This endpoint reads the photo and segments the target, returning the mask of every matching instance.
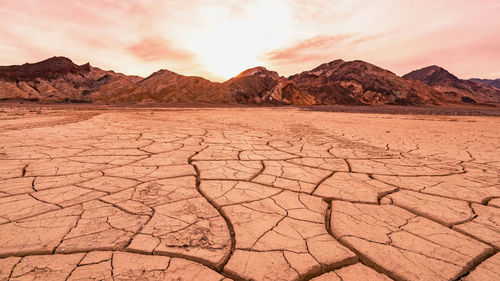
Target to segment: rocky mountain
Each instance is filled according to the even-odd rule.
[[[360,104],[355,99],[352,93],[343,87],[337,82],[330,79],[331,74],[345,61],[339,60],[338,60],[323,64],[309,71],[302,72],[302,73],[290,76],[288,80],[295,84],[300,90],[314,96],[318,104]]]
[[[473,78],[468,80],[470,81],[482,84],[499,89],[500,89],[500,78],[496,79],[483,79]]]
[[[48,102],[61,102],[65,101],[78,102],[91,102],[89,95],[107,85],[113,85],[112,88],[116,91],[121,91],[124,85],[134,84],[141,77],[133,76],[128,76],[110,71],[106,71],[93,67],[89,64],[79,65],[74,64],[70,59],[63,57],[54,57],[40,62],[31,64],[27,63],[22,65],[0,66],[0,99],[21,99]]]
[[[257,67],[249,69],[223,83],[212,82],[199,77],[185,76],[166,70],[161,70],[144,79],[119,93],[113,93],[105,87],[106,91],[98,91],[91,95],[91,99],[95,101],[118,102],[195,102],[218,103],[260,104],[281,105],[285,104],[302,105],[331,104],[395,104],[412,105],[439,104],[443,102],[441,93],[422,83],[406,80],[388,71],[362,61],[346,62],[339,60],[318,66],[312,70],[286,78],[263,67]]]
[[[403,78],[416,81],[420,81],[430,86],[444,94],[449,99],[456,102],[483,103],[500,103],[500,90],[483,84],[472,81],[460,79],[446,70],[438,66],[430,66],[417,70],[413,71],[403,76]]]
[[[145,78],[101,70],[88,64],[76,65],[69,59],[62,57],[54,57],[38,63],[0,67],[0,99],[19,99],[46,102],[95,102],[99,103],[132,102],[194,103],[231,104],[235,103],[244,104],[295,105],[340,104],[353,105],[358,104],[437,105],[449,103],[476,102],[499,102],[498,89],[470,81],[460,80],[443,69],[437,67],[433,67],[413,72],[402,78],[389,71],[363,61],[349,61],[337,60],[323,64],[311,70],[285,78],[276,73],[261,66],[249,69],[223,83],[212,82],[201,77],[181,75],[168,70],[160,70]]]
[[[104,102],[194,102],[217,103],[229,103],[233,101],[229,96],[228,92],[221,83],[212,82],[203,78],[194,76],[185,76],[166,70],[161,70],[154,73],[148,77],[117,91],[113,91],[113,85],[107,85],[100,90],[93,93],[90,97],[93,101]]]
[[[306,105],[315,104],[315,99],[301,92],[285,78],[279,76],[276,72],[270,71],[262,67],[256,67],[245,71],[233,78],[223,83],[213,82],[200,77],[192,76],[184,76],[168,70],[161,70],[138,82],[126,89],[122,89],[118,92],[111,92],[112,85],[106,85],[101,90],[90,95],[91,99],[98,102],[188,102],[217,103],[262,104],[287,104]]]
[[[238,103],[249,104],[283,104],[306,105],[312,105],[317,103],[315,98],[310,94],[300,91],[294,84],[284,77],[279,76],[277,72],[270,71],[263,67],[256,67],[244,71],[235,77],[223,83],[227,88],[232,99]]]
[[[309,71],[306,71],[296,75],[290,76],[289,80],[293,82],[299,89],[315,96],[319,103],[326,104],[338,103],[339,104],[390,104],[411,105],[440,104],[446,101],[440,93],[421,83],[407,80],[400,77],[389,71],[360,60],[346,62],[342,60],[336,60],[331,62],[323,64]]]

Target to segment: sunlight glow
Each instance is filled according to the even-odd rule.
[[[291,14],[285,1],[278,0],[268,1],[261,1],[245,6],[244,10],[235,15],[228,11],[215,11],[214,16],[221,17],[212,24],[203,29],[199,34],[195,35],[191,50],[196,56],[199,63],[216,76],[227,79],[235,76],[246,69],[265,64],[259,58],[261,54],[273,48],[278,48],[286,44],[286,36],[281,32],[291,20]]]
[[[335,59],[364,60],[403,75],[415,69],[434,64],[442,66],[461,78],[481,77],[494,79],[499,77],[500,45],[499,29],[500,0],[468,1],[464,0],[414,1],[386,0],[382,1],[354,0],[254,0],[250,1],[230,0],[96,0],[74,1],[48,0],[41,1],[17,0],[13,1],[1,1],[0,16],[0,64],[7,65],[41,61],[53,56],[66,56],[78,64],[90,63],[103,69],[110,69],[127,74],[146,77],[160,69],[167,69],[188,76],[199,76],[220,82],[236,75],[248,68],[262,66],[286,76],[298,73]]]

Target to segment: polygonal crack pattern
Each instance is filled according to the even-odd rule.
[[[299,115],[308,121],[332,118],[328,113],[307,113],[296,110],[284,111],[265,109],[219,110],[198,109],[192,111],[148,110],[107,112],[76,123],[0,132],[0,280],[313,280],[317,281],[394,280],[497,280],[500,273],[500,161],[498,135],[484,139],[486,145],[478,146],[472,131],[465,131],[453,150],[442,146],[435,135],[428,140],[411,135],[399,142],[375,133],[373,128],[364,127],[365,136],[341,123],[321,123],[316,127],[291,116]],[[437,120],[412,120],[423,130]],[[498,123],[482,121],[480,125],[498,131]],[[373,122],[369,118],[353,117],[360,124]],[[267,124],[278,115],[279,127]],[[469,126],[464,120],[461,129]]]

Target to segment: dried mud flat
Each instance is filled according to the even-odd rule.
[[[143,109],[87,110],[23,110],[19,108],[4,108],[0,113],[0,280],[344,280],[498,280],[500,273],[500,117],[398,115],[310,112],[291,108]]]

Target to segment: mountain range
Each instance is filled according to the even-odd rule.
[[[488,86],[493,87],[499,89],[500,89],[500,78],[498,79],[486,79],[472,78],[468,80],[471,81],[487,85]]]
[[[27,63],[22,65],[0,66],[0,100],[26,100],[42,102],[83,102],[106,103],[131,102],[200,103],[223,104],[317,105],[321,104],[370,105],[390,104],[399,105],[438,105],[468,103],[500,103],[500,89],[496,87],[495,80],[461,80],[441,67],[433,66],[414,71],[401,77],[389,71],[363,61],[349,61],[337,60],[322,64],[311,70],[287,77],[280,76],[277,72],[261,67],[251,68],[222,83],[213,82],[201,77],[183,75],[167,70],[160,70],[145,78],[108,71],[87,64],[77,65],[66,57],[55,57],[36,63]]]
[[[413,71],[403,76],[403,78],[411,80],[420,81],[430,86],[444,94],[448,100],[451,100],[457,102],[479,102],[483,103],[494,102],[498,102],[500,90],[496,88],[474,81],[460,79],[446,70],[438,66],[430,66],[428,67]]]

